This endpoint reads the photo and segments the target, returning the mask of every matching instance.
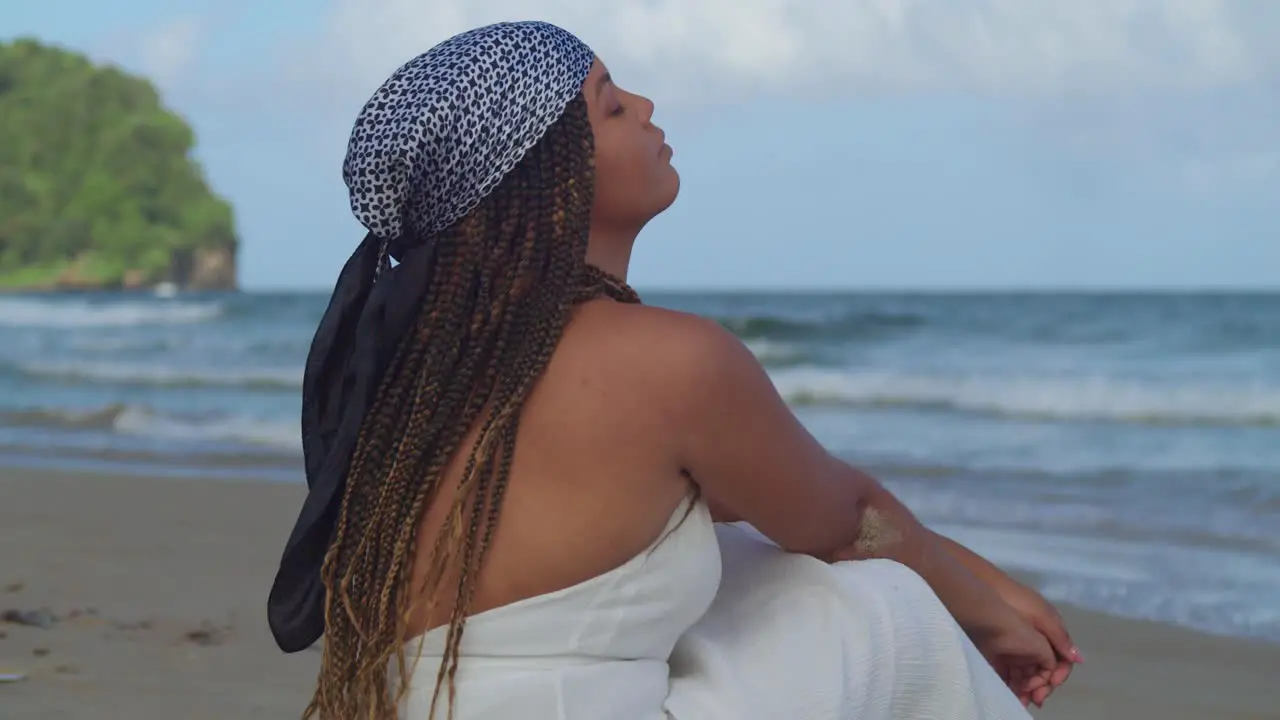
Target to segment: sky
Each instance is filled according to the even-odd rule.
[[[213,189],[233,202],[241,238],[241,281],[249,289],[328,288],[364,233],[350,213],[339,169],[352,123],[363,102],[397,66],[456,32],[498,20],[543,19],[559,24],[588,42],[623,87],[654,99],[682,178],[680,199],[641,234],[630,278],[640,288],[903,289],[1280,288],[1280,43],[1280,3],[1257,0],[611,0],[120,0],[0,0],[0,37],[33,36],[148,76],[197,133],[197,155]]]

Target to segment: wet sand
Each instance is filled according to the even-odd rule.
[[[303,495],[298,485],[228,481],[153,479],[0,468],[0,612],[10,611],[10,622],[0,622],[0,672],[23,672],[27,679],[0,686],[0,718],[46,719],[175,718],[194,720],[237,718],[297,718],[308,698],[320,657],[314,650],[288,656],[277,651],[265,625],[265,598],[282,546]],[[1280,645],[1213,637],[1165,625],[1126,620],[1065,608],[1069,626],[1088,660],[1036,716],[1051,719],[1280,720]]]

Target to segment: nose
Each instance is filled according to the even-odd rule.
[[[651,121],[655,108],[653,101],[646,97],[642,96],[636,96],[640,104],[641,117],[645,123],[649,123]]]

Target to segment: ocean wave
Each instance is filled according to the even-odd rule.
[[[1116,616],[1172,624],[1216,635],[1280,642],[1280,613],[1276,609],[1273,587],[1233,587],[1225,590],[1221,583],[1206,581],[1202,576],[1197,582],[1177,584],[1162,580],[1058,579],[1042,583],[1040,589],[1049,599]],[[1227,556],[1222,559],[1222,565],[1231,566],[1234,558]]]
[[[104,407],[87,409],[52,409],[42,408],[0,411],[0,425],[26,427],[43,427],[59,429],[112,429],[116,420],[128,407],[123,404],[113,404]]]
[[[923,326],[928,321],[923,316],[912,314],[880,312],[857,312],[820,320],[807,320],[768,315],[718,318],[721,324],[744,340],[845,340],[878,338]]]
[[[144,406],[124,404],[113,404],[105,407],[77,410],[47,408],[0,412],[0,425],[27,427],[38,427],[62,430],[95,430],[147,438],[151,440],[205,443],[230,442],[240,443],[297,454],[302,449],[297,421],[284,422],[245,416],[215,415],[201,417],[176,415],[158,412]]]
[[[104,354],[133,352],[131,353],[161,353],[182,347],[187,337],[176,335],[142,337],[132,334],[109,331],[105,333],[74,333],[65,339],[65,344],[69,349],[83,353]]]
[[[918,375],[881,371],[838,370],[806,367],[776,370],[771,374],[779,391],[794,406],[895,407],[964,412],[1033,420],[1104,421],[1154,425],[1280,426],[1280,387],[1159,384],[1103,377],[1021,377]]]
[[[983,528],[966,525],[932,525],[934,529],[962,543],[1002,567],[1035,573],[1040,590],[1050,599],[1121,616],[1166,622],[1220,634],[1280,640],[1280,616],[1275,601],[1280,558],[1272,554],[1222,547],[1206,547],[1171,538],[1155,540],[1110,537],[1084,532],[1053,532]]]
[[[797,365],[810,361],[811,357],[799,345],[764,339],[748,340],[744,343],[762,365],[769,367],[783,367]]]
[[[112,428],[119,433],[171,440],[204,442],[213,441],[232,441],[301,453],[301,437],[297,421],[283,422],[250,417],[225,416],[206,418],[176,418],[170,415],[155,413],[143,408],[128,406],[116,418]]]
[[[10,297],[0,299],[0,326],[26,328],[70,329],[102,327],[129,327],[151,325],[191,324],[205,322],[219,317],[224,311],[224,305],[216,301],[173,301],[115,300],[108,302],[91,302],[83,299]]]
[[[157,386],[176,388],[219,387],[233,387],[264,390],[281,389],[299,389],[302,384],[303,369],[299,367],[216,368],[121,362],[80,361],[76,362],[26,363],[15,365],[17,372],[29,377],[83,383]]]

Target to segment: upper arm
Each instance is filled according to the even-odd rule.
[[[745,520],[788,551],[824,556],[849,543],[856,530],[864,497],[861,475],[829,453],[799,422],[753,354],[735,336],[712,321],[683,315],[667,330],[661,367],[663,394],[680,464],[690,473],[719,515]]]

